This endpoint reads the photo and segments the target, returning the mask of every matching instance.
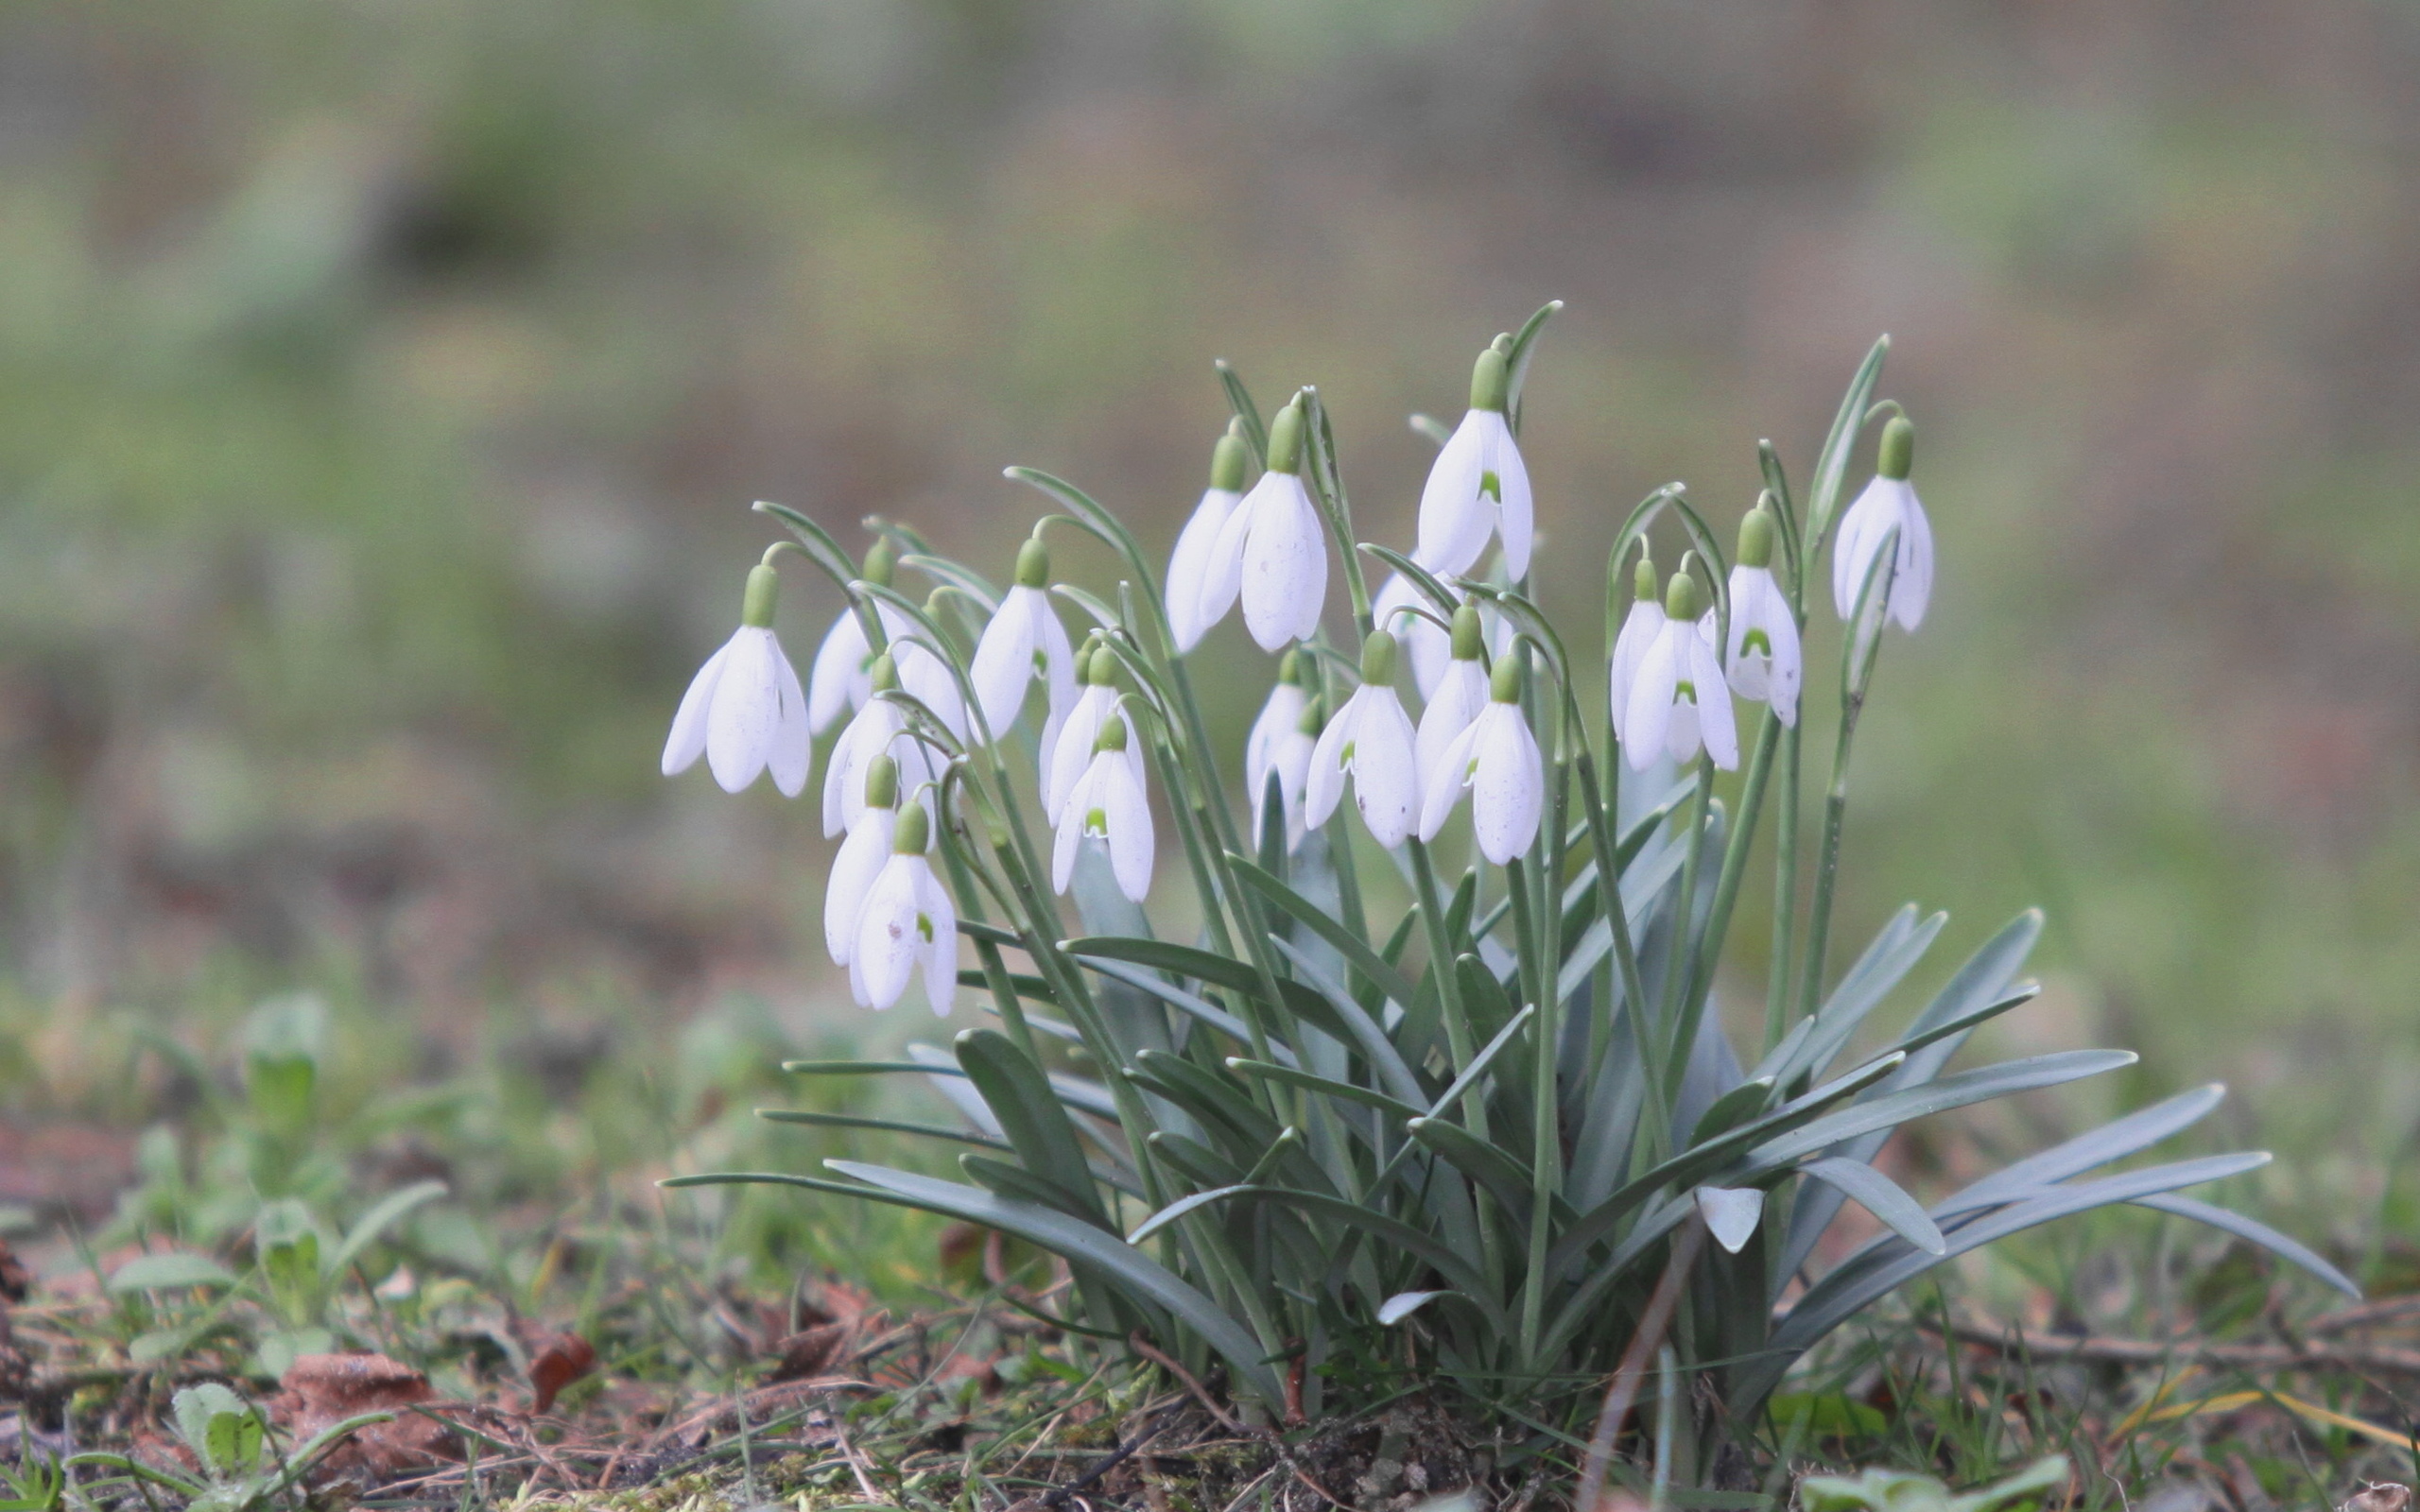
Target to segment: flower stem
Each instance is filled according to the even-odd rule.
[[[1703,840],[1712,800],[1713,770],[1711,755],[1700,754],[1695,794],[1686,832],[1688,850],[1684,858],[1680,889],[1674,911],[1672,932],[1666,954],[1666,975],[1658,1023],[1671,1035],[1661,1046],[1667,1102],[1676,1101],[1695,1039],[1696,1014],[1687,1014],[1688,1023],[1682,1022],[1685,1000],[1682,989],[1693,957],[1689,943],[1698,875],[1704,848]]]
[[[1732,826],[1701,947],[1693,960],[1684,1001],[1701,1001],[1709,990],[1746,869],[1782,728],[1779,718],[1768,710],[1743,782],[1738,812]]]
[[[1775,871],[1772,937],[1763,1049],[1769,1054],[1786,1034],[1790,1004],[1790,966],[1793,950],[1801,773],[1801,730],[1793,725],[1782,736],[1783,782],[1776,805]]]
[[[1830,782],[1825,800],[1824,823],[1809,916],[1805,963],[1800,990],[1799,1012],[1801,1017],[1815,1012],[1820,1003],[1831,916],[1837,882],[1840,848],[1847,797],[1846,780],[1853,737],[1863,699],[1860,692],[1844,698]]]

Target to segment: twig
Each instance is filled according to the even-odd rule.
[[[1951,1325],[1945,1333],[1959,1342],[1996,1349],[2005,1355],[2148,1366],[2184,1362],[2256,1370],[2332,1370],[2420,1376],[2420,1350],[2384,1346],[2300,1349],[2275,1346],[2171,1343],[2159,1341],[2057,1335],[2027,1335],[2013,1328],[1994,1328],[1963,1323]],[[1927,1318],[1917,1323],[1920,1330],[1941,1335],[1945,1331],[1938,1321]]]
[[[1649,1361],[1662,1342],[1676,1309],[1684,1282],[1701,1246],[1705,1231],[1703,1217],[1693,1211],[1672,1245],[1669,1260],[1611,1382],[1585,1456],[1577,1512],[1599,1512],[1602,1490],[1616,1436],[1634,1401]]]
[[[1153,1347],[1138,1328],[1130,1335],[1129,1342],[1137,1353],[1173,1375],[1212,1417],[1231,1433],[1256,1437],[1268,1445],[1294,1477],[1340,1512],[1351,1512],[1350,1506],[1326,1489],[1297,1462],[1284,1441],[1274,1431],[1259,1427],[1248,1427],[1221,1408],[1194,1376],[1172,1358]]]
[[[836,1423],[834,1430],[837,1446],[849,1466],[861,1492],[870,1503],[884,1504],[887,1500],[872,1481],[860,1455],[843,1429]]]
[[[1158,1420],[1148,1426],[1132,1439],[1120,1446],[1078,1478],[1045,1494],[1040,1500],[1043,1507],[1055,1510],[1065,1505],[1068,1501],[1096,1485],[1110,1472],[1131,1458],[1148,1443],[1157,1436],[1174,1420],[1175,1409],[1170,1409],[1160,1414]]]
[[[2405,1295],[2342,1308],[2315,1319],[2303,1332],[2314,1337],[2351,1332],[2385,1323],[2420,1320],[2420,1295]]]

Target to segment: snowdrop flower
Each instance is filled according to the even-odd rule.
[[[770,563],[759,563],[747,576],[740,628],[700,668],[679,705],[660,765],[666,777],[686,770],[703,753],[716,781],[726,792],[739,793],[769,767],[777,789],[792,798],[803,790],[808,769],[811,738],[804,701],[796,676],[771,627],[778,594],[778,576]]]
[[[1671,578],[1665,601],[1667,619],[1640,663],[1630,691],[1621,743],[1632,769],[1644,772],[1661,753],[1686,764],[1703,747],[1717,766],[1728,770],[1737,766],[1737,737],[1728,684],[1713,644],[1698,623],[1697,588],[1685,555],[1682,569]]]
[[[1288,852],[1297,850],[1306,831],[1305,820],[1307,782],[1317,739],[1321,731],[1322,711],[1320,699],[1308,698],[1302,703],[1296,724],[1274,736],[1270,745],[1266,765],[1252,796],[1252,840],[1255,847],[1265,831],[1268,791],[1272,778],[1277,788]]]
[[[925,706],[961,743],[969,737],[969,724],[959,684],[950,666],[925,643],[923,629],[903,620],[900,630],[890,636],[890,653],[894,659],[901,689]],[[926,618],[938,621],[941,596],[937,591],[925,605]]]
[[[865,804],[866,768],[877,756],[889,755],[896,762],[900,782],[910,789],[934,782],[938,772],[931,750],[908,730],[906,714],[895,702],[872,696],[838,738],[828,759],[822,792],[823,833],[829,837],[854,826]],[[869,679],[872,695],[898,689],[900,682],[892,654],[887,652],[875,658]]]
[[[1479,612],[1467,602],[1456,610],[1449,643],[1450,659],[1429,695],[1416,731],[1414,749],[1415,770],[1426,782],[1443,750],[1484,712],[1489,702],[1489,679]]]
[[[1436,763],[1419,775],[1423,796],[1419,834],[1424,843],[1433,840],[1466,787],[1471,791],[1474,834],[1485,858],[1500,866],[1526,852],[1536,837],[1544,805],[1543,757],[1519,705],[1524,677],[1519,654],[1511,652],[1497,659],[1490,679],[1490,700],[1485,709],[1439,753]]]
[[[1074,658],[1064,627],[1050,604],[1045,586],[1049,576],[1049,554],[1040,540],[1029,540],[1019,549],[1014,581],[986,627],[975,653],[969,675],[991,739],[997,741],[1009,731],[1021,711],[1029,684],[1038,678],[1044,681],[1049,696],[1042,747],[1046,753],[1055,743],[1056,730],[1078,696]]]
[[[1373,837],[1389,850],[1402,845],[1417,814],[1417,780],[1413,727],[1394,689],[1395,637],[1382,629],[1374,631],[1363,644],[1362,684],[1330,721],[1313,749],[1306,777],[1305,824],[1311,829],[1324,825],[1340,801],[1347,771],[1353,776],[1356,802]]]
[[[871,670],[873,653],[854,606],[846,606],[828,630],[812,663],[808,682],[808,724],[813,734],[821,735],[844,711],[862,709],[872,692]],[[892,585],[898,555],[888,538],[879,538],[867,552],[860,570],[863,580],[887,588]],[[907,627],[906,619],[888,606],[876,604],[876,613],[888,640]]]
[[[1436,613],[1435,604],[1400,573],[1391,576],[1372,603],[1375,627],[1392,630],[1409,655],[1415,686],[1424,700],[1433,699],[1452,660],[1450,630],[1426,616]],[[1512,638],[1512,626],[1491,607],[1479,610],[1487,649],[1495,654],[1509,648]],[[1414,605],[1426,613],[1398,612]],[[1457,595],[1457,605],[1468,602],[1467,593]],[[1486,669],[1480,668],[1482,700]]]
[[[1509,338],[1502,336],[1478,358],[1471,384],[1471,406],[1434,461],[1424,490],[1419,512],[1417,559],[1433,574],[1463,574],[1478,559],[1491,532],[1500,536],[1507,577],[1516,582],[1527,574],[1532,540],[1532,504],[1530,481],[1506,412],[1509,396]]]
[[[865,904],[873,885],[892,852],[897,807],[898,767],[892,756],[877,755],[865,765],[864,803],[838,852],[828,880],[824,907],[824,922],[827,949],[836,965],[849,965]]]
[[[1910,632],[1919,627],[1927,608],[1934,570],[1934,549],[1928,521],[1909,478],[1912,458],[1914,426],[1903,416],[1895,416],[1886,424],[1879,446],[1876,474],[1841,518],[1833,561],[1836,611],[1843,621],[1850,619],[1886,538],[1897,531],[1894,563],[1877,580],[1876,591],[1887,603],[1889,615]]]
[[[1085,670],[1086,684],[1045,752],[1044,816],[1053,823],[1092,762],[1098,734],[1104,724],[1115,715],[1117,694],[1114,684],[1117,663],[1113,651],[1090,639],[1080,662]],[[1143,772],[1143,755],[1139,742],[1129,742],[1127,757],[1139,785]]]
[[[1640,664],[1659,636],[1667,621],[1657,576],[1642,541],[1642,553],[1634,570],[1633,604],[1618,634],[1611,660],[1609,709],[1616,738],[1624,736],[1629,698]]]
[[[1100,724],[1091,760],[1057,815],[1053,864],[1053,888],[1063,896],[1070,886],[1080,840],[1095,836],[1104,840],[1119,891],[1132,902],[1141,902],[1148,893],[1153,864],[1154,836],[1139,760],[1130,756],[1126,722],[1114,713]]]
[[[1743,698],[1767,702],[1785,726],[1795,725],[1802,671],[1800,636],[1789,603],[1775,581],[1771,566],[1776,526],[1772,514],[1760,506],[1746,516],[1740,529],[1737,559],[1730,575],[1731,616],[1726,672],[1732,690]]]
[[[861,1005],[879,1010],[896,1005],[920,969],[927,1000],[937,1016],[947,1017],[954,1004],[958,955],[955,908],[925,858],[930,820],[923,802],[910,802],[898,812],[891,851],[866,895],[849,963],[853,996]]]
[[[1245,623],[1258,645],[1270,652],[1316,633],[1323,606],[1327,571],[1326,545],[1321,521],[1301,479],[1305,421],[1300,396],[1279,411],[1270,427],[1267,471],[1221,525],[1201,580],[1197,624],[1201,632],[1219,621],[1240,593]]]
[[[1214,447],[1210,484],[1176,541],[1167,572],[1166,608],[1178,653],[1189,652],[1216,621],[1203,613],[1203,584],[1209,573],[1221,530],[1239,504],[1249,455],[1238,418]]]
[[[1300,683],[1302,652],[1289,649],[1281,660],[1277,679],[1250,730],[1244,754],[1247,793],[1256,814],[1270,765],[1279,747],[1300,723],[1307,698]]]

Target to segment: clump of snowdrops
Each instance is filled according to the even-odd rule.
[[[926,1210],[1020,1237],[1065,1261],[1061,1317],[1076,1335],[1162,1353],[1270,1422],[1300,1421],[1424,1385],[1520,1421],[1578,1421],[1633,1344],[1746,1420],[1805,1350],[1897,1285],[1979,1245],[2064,1215],[2127,1203],[2215,1224],[2351,1289],[2321,1258],[2261,1224],[2176,1193],[2262,1164],[2255,1153],[2110,1169],[2200,1120],[2221,1091],[2188,1091],[2014,1164],[1927,1207],[1874,1163],[1891,1131],[1911,1120],[2128,1066],[2126,1051],[2077,1050],[1950,1071],[1972,1031],[2033,995],[2018,975],[2042,921],[2029,911],[1992,936],[1895,1034],[1859,1033],[1944,928],[1908,905],[1841,970],[1830,940],[1853,742],[1887,635],[1919,630],[1931,604],[1934,539],[1913,484],[1915,429],[1895,403],[1873,401],[1888,338],[1859,367],[1803,489],[1761,444],[1762,492],[1724,538],[1677,483],[1656,490],[1622,520],[1610,555],[1604,641],[1554,625],[1538,608],[1521,391],[1547,310],[1480,352],[1460,425],[1412,421],[1437,447],[1408,554],[1359,540],[1321,394],[1304,387],[1269,417],[1221,364],[1232,417],[1165,574],[1114,514],[1059,478],[1011,468],[1050,501],[1003,590],[886,520],[861,563],[795,510],[758,504],[790,531],[749,575],[739,631],[700,671],[678,711],[662,765],[673,775],[703,756],[726,790],[765,773],[796,797],[827,730],[821,820],[841,841],[825,902],[826,945],[862,1005],[886,1009],[916,988],[936,1013],[982,1021],[896,1063],[798,1062],[792,1071],[925,1075],[959,1121],[909,1127],[958,1147],[963,1180],[838,1160],[826,1175],[734,1172],[682,1182],[760,1181]],[[1237,607],[1275,681],[1240,750],[1204,726],[1185,660]],[[1736,1040],[1713,1003],[1725,944],[1764,830],[1774,918],[1759,1032]],[[1801,795],[1805,631],[1819,606],[1843,623],[1830,772],[1812,814]],[[846,594],[803,689],[772,629],[779,562],[795,552]],[[1052,579],[1052,530],[1088,534],[1115,552],[1122,578],[1104,593]],[[1879,1221],[1876,1235],[1819,1270],[1816,1247],[1847,1202]],[[1187,938],[1163,937],[1144,903],[1189,892]],[[1862,436],[1878,429],[1871,478],[1841,507]],[[1686,544],[1668,570],[1649,554],[1657,523]],[[1718,773],[1737,772],[1735,805],[1717,801]]]

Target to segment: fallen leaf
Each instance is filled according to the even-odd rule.
[[[809,1326],[776,1342],[774,1349],[779,1361],[763,1380],[768,1384],[807,1379],[826,1374],[844,1354],[856,1332],[855,1322],[828,1321]]]
[[[269,1404],[270,1415],[295,1442],[302,1442],[334,1423],[364,1413],[394,1413],[392,1419],[362,1429],[324,1459],[314,1482],[348,1476],[374,1485],[452,1459],[453,1434],[441,1423],[410,1408],[437,1402],[433,1389],[424,1373],[386,1356],[368,1352],[301,1355],[281,1379],[281,1392]]]
[[[2396,1483],[2370,1483],[2342,1505],[2339,1512],[2407,1512],[2412,1501],[2413,1492],[2411,1487]]]
[[[526,1341],[530,1350],[529,1379],[535,1394],[532,1411],[539,1414],[548,1413],[562,1390],[588,1374],[596,1366],[596,1350],[583,1337],[570,1332],[536,1332]]]

